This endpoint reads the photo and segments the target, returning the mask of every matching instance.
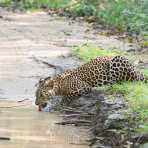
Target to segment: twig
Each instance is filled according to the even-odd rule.
[[[19,103],[23,102],[27,100],[30,100],[28,99],[24,99],[16,101]]]
[[[95,115],[92,113],[86,112],[78,110],[71,109],[66,108],[62,109],[63,112],[67,112],[75,114],[79,114],[77,113],[81,114],[82,112],[82,114],[87,113],[89,115]]]
[[[33,56],[32,59],[38,63],[41,63],[51,68],[57,69],[56,68],[58,67],[52,64],[49,64],[49,63],[39,59]]]
[[[75,143],[72,142],[68,144],[74,145],[78,145],[89,146],[89,144],[87,143],[82,142],[84,143]]]
[[[76,113],[83,113],[83,111],[73,110],[64,108],[64,109],[61,110],[65,112]]]
[[[72,121],[67,121],[57,122],[56,124],[62,125],[71,124],[75,124],[78,125],[76,124],[86,123],[90,124],[91,122],[92,121],[84,120],[70,120]]]
[[[81,117],[90,117],[90,115],[86,114],[69,114],[67,115],[60,115],[60,117],[78,117],[76,116]]]
[[[0,137],[0,140],[10,140],[10,137]]]

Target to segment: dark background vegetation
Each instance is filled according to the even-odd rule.
[[[148,0],[97,0],[0,0],[0,5],[3,6],[16,6],[23,10],[24,9],[33,9],[50,8],[59,9],[57,8],[62,8],[70,12],[74,15],[79,16],[86,16],[90,17],[91,16],[95,17],[96,21],[100,22],[108,26],[115,27],[119,30],[122,31],[126,31],[134,33],[139,34],[139,33],[145,36],[147,36],[148,32]]]

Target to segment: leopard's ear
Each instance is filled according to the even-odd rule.
[[[51,76],[49,76],[44,79],[46,82],[46,80],[50,80],[51,78]]]
[[[51,79],[46,79],[44,84],[46,85],[44,86],[53,87],[54,83],[55,82]]]
[[[40,83],[44,81],[44,78],[40,78],[39,83]]]
[[[50,75],[49,77],[44,78],[40,78],[39,83],[45,82],[46,84],[46,81],[51,79]]]

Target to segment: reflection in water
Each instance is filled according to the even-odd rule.
[[[8,137],[11,139],[9,140],[0,140],[0,148],[70,148],[68,147],[75,148],[87,148],[86,144],[87,144],[85,141],[87,137],[85,135],[84,129],[77,129],[74,127],[70,126],[66,126],[56,125],[55,122],[57,122],[61,121],[61,117],[60,119],[57,115],[51,113],[39,112],[33,107],[30,106],[26,107],[14,108],[4,109],[0,109],[0,137]]]

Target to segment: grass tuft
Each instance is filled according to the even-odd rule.
[[[136,116],[134,120],[135,121],[139,123],[135,123],[138,124],[138,127],[135,127],[137,131],[138,130],[144,132],[146,132],[146,128],[148,133],[148,90],[148,84],[141,82],[125,82],[121,84],[116,84],[111,87],[109,87],[107,91],[111,93],[112,94],[122,94],[128,103],[128,108],[129,112],[134,113]],[[142,125],[144,126],[141,126]]]
[[[124,52],[117,50],[106,50],[96,46],[97,45],[87,43],[86,44],[80,45],[78,46],[73,48],[72,50],[74,55],[75,55],[85,61],[88,61],[92,59],[97,57],[98,56],[111,56],[124,55]]]

